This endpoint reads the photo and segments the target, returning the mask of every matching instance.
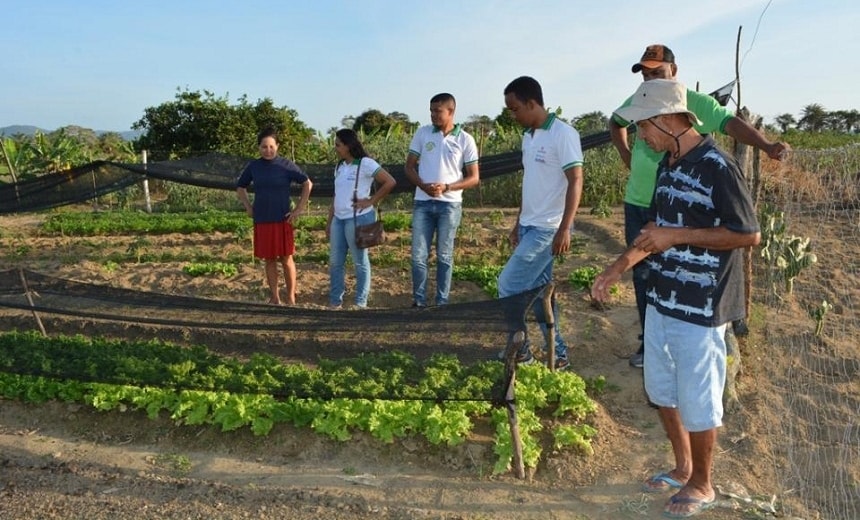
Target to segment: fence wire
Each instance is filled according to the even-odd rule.
[[[860,147],[855,145],[838,149],[816,151],[798,150],[773,173],[765,176],[761,186],[760,209],[765,215],[778,215],[784,223],[783,239],[794,236],[809,240],[809,252],[815,255],[816,261],[800,271],[789,292],[786,275],[794,260],[786,253],[781,260],[757,258],[759,289],[756,298],[763,312],[764,340],[756,347],[755,358],[764,364],[768,382],[776,390],[768,395],[779,401],[775,410],[788,410],[788,414],[766,421],[768,443],[773,455],[774,472],[780,476],[786,515],[832,519],[860,519],[860,314],[857,309],[860,291]]]

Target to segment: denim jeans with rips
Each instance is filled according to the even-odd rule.
[[[434,234],[436,235],[436,290],[435,305],[443,305],[448,303],[454,260],[454,245],[462,214],[462,203],[432,200],[414,202],[412,218],[412,235],[411,260],[413,295],[413,302],[419,306],[427,306],[428,257]]]

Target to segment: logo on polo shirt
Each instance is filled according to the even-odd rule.
[[[542,163],[546,164],[546,156],[547,152],[545,148],[543,147],[542,147],[536,151],[535,156],[534,158],[535,162]]]
[[[425,151],[427,152],[431,152],[435,147],[435,143],[431,142],[427,142],[425,145]]]

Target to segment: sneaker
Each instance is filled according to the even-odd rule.
[[[530,351],[526,351],[524,352],[519,352],[516,357],[516,362],[519,364],[529,364],[534,362],[534,358]],[[500,350],[495,357],[496,360],[504,362],[505,360],[505,350]]]
[[[530,350],[527,346],[526,349],[527,350],[518,352],[516,356],[516,364],[530,364],[536,361],[535,360]],[[496,356],[497,361],[505,362],[505,350],[500,350]]]
[[[417,303],[418,302],[413,302],[412,307],[414,309],[422,309],[426,308],[426,305]]]
[[[557,358],[555,362],[555,370],[557,371],[568,370],[570,367],[569,359],[566,357],[561,358]]]
[[[535,362],[534,358],[530,351],[517,353],[516,362],[519,365],[526,365],[531,364]]]
[[[629,357],[629,366],[636,368],[643,368],[644,364],[644,353],[638,352]]]

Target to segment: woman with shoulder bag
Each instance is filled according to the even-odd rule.
[[[356,273],[355,305],[360,308],[366,308],[370,292],[371,269],[368,250],[357,247],[355,237],[355,227],[372,223],[377,219],[374,208],[394,187],[396,183],[393,177],[366,153],[354,130],[343,129],[336,131],[335,150],[340,160],[335,169],[334,196],[330,207],[326,229],[326,235],[330,243],[329,273],[330,277],[329,303],[332,308],[342,307],[345,290],[345,267],[347,251],[351,254]],[[371,194],[371,188],[376,181],[377,190]]]

